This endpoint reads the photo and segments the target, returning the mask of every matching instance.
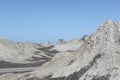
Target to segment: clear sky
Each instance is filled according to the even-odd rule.
[[[54,43],[60,38],[64,38],[62,39],[68,40],[81,37],[84,35],[93,33],[99,26],[101,24],[105,21],[107,20],[120,21],[120,0],[0,0],[0,37],[8,38],[9,39],[15,41],[19,41],[32,42],[30,41],[37,42],[46,42],[50,41],[50,42]]]

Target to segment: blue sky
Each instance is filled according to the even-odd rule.
[[[62,38],[66,40],[70,40],[75,38],[79,38],[83,36],[84,35],[93,33],[99,26],[101,24],[105,21],[107,20],[120,21],[120,0],[0,0],[0,37],[4,37],[14,41],[36,42],[40,42],[40,43],[49,41],[53,43],[54,43],[60,38]]]

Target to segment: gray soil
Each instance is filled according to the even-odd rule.
[[[35,77],[27,79],[28,80],[79,80],[91,67],[96,63],[97,59],[101,58],[101,54],[98,54],[98,56],[97,54],[89,64],[88,66],[83,67],[80,71],[76,72],[75,73],[70,75],[67,77],[51,78],[52,75],[46,77],[42,79],[36,78]],[[94,79],[91,80],[109,80],[110,75],[106,76],[107,75],[103,76],[98,76],[100,77],[96,76],[92,78]],[[73,60],[69,65],[74,62]]]

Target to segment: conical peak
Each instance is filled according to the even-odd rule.
[[[57,42],[57,44],[64,44],[65,42],[65,40],[63,39],[59,39]]]
[[[114,22],[112,20],[108,20],[104,23],[109,24]]]
[[[118,21],[114,21],[108,20],[103,24],[101,25],[100,29],[103,28],[112,28],[120,26],[120,23]]]
[[[106,22],[105,20],[105,24],[108,24],[119,23],[118,21],[107,20]]]
[[[120,23],[116,21],[117,22],[109,20],[107,21],[100,26],[95,33],[99,34],[100,33],[112,33],[118,31],[120,32]]]
[[[118,43],[118,38],[120,38],[119,35],[120,37],[120,23],[119,22],[115,22],[113,21],[109,20],[105,22],[105,23],[100,26],[100,28],[98,28],[98,29],[93,35],[92,33],[92,37],[91,35],[92,39],[96,42],[94,43],[98,43],[99,45],[99,43],[103,45],[100,46],[104,45],[105,47],[108,46],[108,47],[116,43],[116,40]]]
[[[54,46],[49,42],[48,42],[41,44],[43,47],[47,47]]]

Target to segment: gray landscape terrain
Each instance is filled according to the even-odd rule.
[[[68,41],[64,41],[63,39],[59,39],[57,43],[54,45],[48,42],[43,44],[34,43],[30,43],[18,42],[18,43],[2,38],[0,38],[0,80],[120,80],[120,23],[118,22],[108,20],[104,23],[100,25],[100,26],[93,34],[89,35],[85,35],[81,38],[75,39]]]

